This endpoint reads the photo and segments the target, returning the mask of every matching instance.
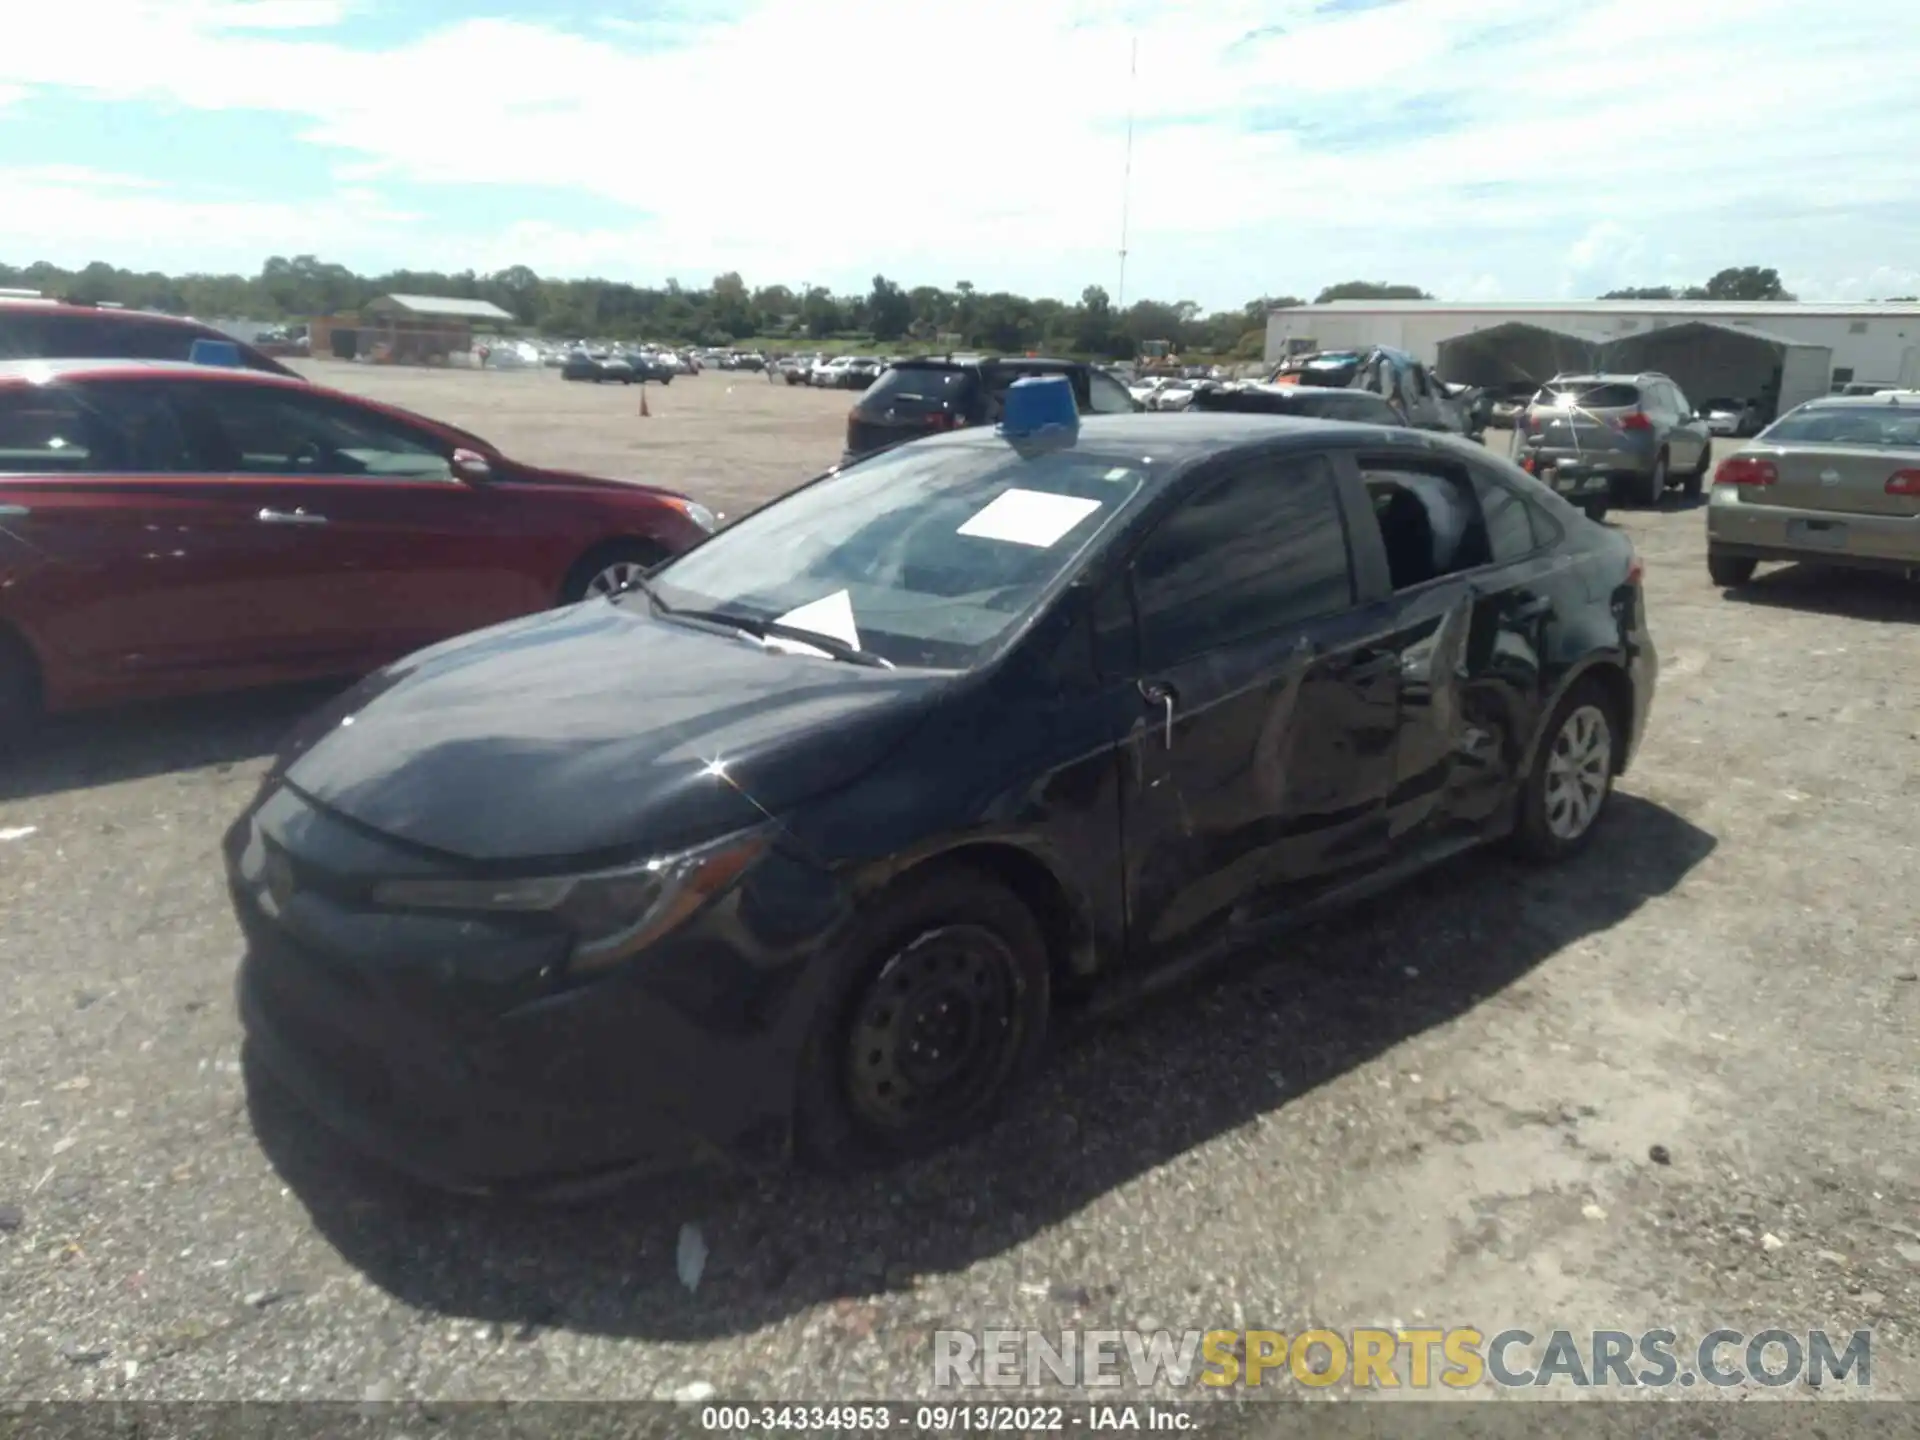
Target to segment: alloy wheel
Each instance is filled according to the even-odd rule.
[[[1547,827],[1558,840],[1570,842],[1579,839],[1591,827],[1604,804],[1611,778],[1611,737],[1608,719],[1600,707],[1587,703],[1569,713],[1552,742],[1548,758],[1544,799]]]
[[[632,560],[621,560],[608,565],[596,573],[588,582],[585,593],[588,597],[601,596],[610,598],[634,587],[646,575],[646,567]]]

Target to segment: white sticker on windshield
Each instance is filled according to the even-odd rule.
[[[1134,472],[1125,467],[1116,467],[1104,473],[1103,479],[1110,482],[1124,481],[1130,478]]]
[[[778,617],[776,623],[839,640],[857,650],[860,646],[849,591],[842,590],[798,607]]]
[[[959,534],[1045,548],[1055,544],[1087,516],[1100,508],[1099,500],[1015,488],[1004,492],[957,529]]]

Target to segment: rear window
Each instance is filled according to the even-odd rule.
[[[967,395],[971,377],[963,370],[939,367],[894,366],[883,371],[861,401],[864,406],[882,406],[909,413],[927,412],[962,403]]]
[[[1920,447],[1920,406],[1903,404],[1821,405],[1816,403],[1794,410],[1763,432],[1763,439],[1772,443],[1828,444],[1896,448]]]
[[[1639,387],[1630,384],[1572,381],[1546,387],[1539,391],[1532,403],[1540,408],[1559,409],[1585,408],[1593,409],[1633,408],[1641,402]]]

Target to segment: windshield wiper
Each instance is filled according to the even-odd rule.
[[[785,625],[776,621],[754,621],[746,623],[757,628],[763,636],[788,639],[826,652],[835,659],[872,668],[895,669],[891,661],[834,637],[800,627]]]
[[[782,638],[816,649],[838,660],[871,668],[896,668],[891,662],[880,656],[860,649],[834,637],[803,628],[724,611],[679,609],[669,608],[655,598],[655,602],[662,612],[676,619],[721,627],[755,639]]]

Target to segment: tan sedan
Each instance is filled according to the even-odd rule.
[[[1712,581],[1727,588],[1746,584],[1761,561],[1801,561],[1920,574],[1920,391],[1900,391],[1871,396],[1828,396],[1797,407],[1763,431],[1748,447],[1718,465],[1707,513],[1708,565]]]

